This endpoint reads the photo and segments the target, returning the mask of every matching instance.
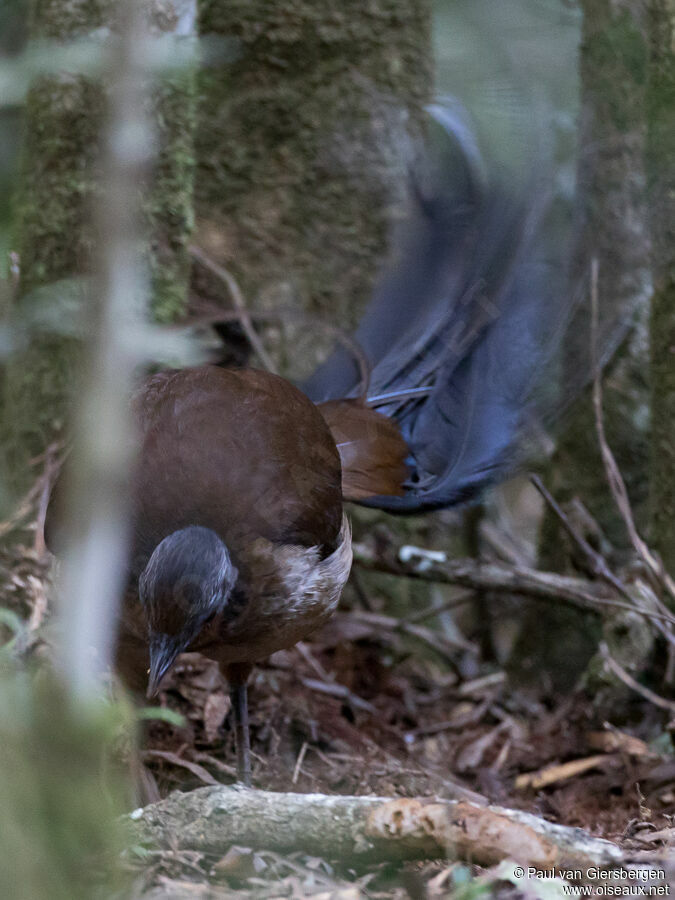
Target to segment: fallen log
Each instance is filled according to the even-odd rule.
[[[624,861],[620,849],[611,842],[594,837],[580,829],[556,825],[525,812],[493,806],[482,806],[466,801],[281,793],[275,793],[234,786],[200,788],[188,793],[175,792],[162,801],[134,811],[129,817],[134,842],[149,846],[188,849],[222,856],[231,845],[285,852],[297,851],[353,864],[383,860],[457,858],[488,866],[506,859],[540,870],[563,869],[612,869]]]

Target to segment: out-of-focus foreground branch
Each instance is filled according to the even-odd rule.
[[[140,252],[140,190],[151,154],[152,134],[144,103],[147,85],[143,62],[146,32],[144,3],[127,0],[119,4],[120,28],[107,75],[112,85],[102,168],[102,188],[97,211],[100,269],[98,283],[88,305],[91,331],[85,358],[83,390],[77,415],[73,465],[69,467],[66,553],[63,565],[59,607],[63,628],[59,661],[76,696],[91,693],[99,674],[109,668],[116,625],[115,620],[122,583],[129,501],[129,475],[133,450],[133,436],[128,404],[136,358],[131,334],[141,321],[146,287]]]

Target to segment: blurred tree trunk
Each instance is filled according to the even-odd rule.
[[[200,243],[236,274],[253,306],[268,308],[293,305],[325,314],[346,329],[354,324],[369,292],[386,244],[389,227],[404,197],[407,170],[423,131],[423,106],[429,100],[432,86],[431,0],[376,0],[336,4],[330,0],[297,0],[292,4],[262,0],[201,0],[201,34],[235,35],[239,42],[238,59],[225,69],[211,68],[203,75],[197,152],[199,169],[196,196]]]
[[[16,324],[30,328],[27,321],[40,303],[59,310],[55,318],[61,323],[64,298],[77,298],[82,292],[74,287],[74,279],[91,274],[93,242],[90,209],[96,189],[101,123],[105,96],[99,79],[63,71],[35,80],[26,100],[21,179],[17,197],[17,225],[16,248],[20,254],[21,278],[13,315]],[[155,91],[153,116],[159,153],[151,184],[144,199],[148,248],[146,255],[152,281],[153,312],[161,320],[169,320],[184,307],[189,269],[187,246],[192,226],[192,198],[194,91],[194,71],[185,70],[165,77]],[[79,341],[72,336],[43,331],[32,334],[29,343],[16,352],[5,372],[3,395],[5,432],[2,436],[7,475],[14,489],[22,492],[30,475],[28,461],[63,431],[72,392],[76,388]],[[85,0],[32,0],[29,29],[32,40],[66,41],[86,37],[111,26],[114,7]],[[189,0],[171,0],[174,5],[158,2],[150,7],[153,33],[173,33]],[[52,285],[46,293],[37,290]]]
[[[647,158],[651,221],[653,275],[655,281],[651,309],[651,376],[652,448],[650,481],[652,518],[651,523],[651,539],[670,573],[675,573],[675,4],[674,0],[652,0],[649,7],[650,63],[648,86],[648,135]]]
[[[570,278],[570,291],[581,291],[581,303],[566,337],[563,379],[572,388],[591,372],[590,343],[590,263],[596,257],[599,264],[599,350],[614,346],[633,318],[637,321],[604,376],[605,423],[609,441],[621,466],[636,512],[644,515],[647,496],[645,473],[648,458],[647,321],[649,277],[643,158],[645,142],[646,26],[640,5],[628,0],[583,0],[583,26],[580,53],[581,100],[577,173],[576,230],[578,237]],[[546,478],[554,496],[564,504],[576,497],[588,508],[613,546],[626,550],[628,539],[609,492],[601,460],[590,395],[587,390],[572,409]],[[595,638],[584,616],[568,610],[542,612],[532,608],[516,652],[515,664],[520,670],[546,672],[555,686],[571,686],[595,649]],[[547,512],[541,532],[540,560],[543,567],[561,570],[569,564],[571,548],[556,519]]]

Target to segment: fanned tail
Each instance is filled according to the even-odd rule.
[[[347,481],[350,465],[359,467],[360,495],[348,498],[396,512],[414,512],[466,502],[511,470],[529,413],[533,387],[558,342],[569,310],[565,295],[567,247],[550,239],[552,229],[543,226],[551,208],[552,190],[541,173],[546,168],[535,158],[529,183],[511,192],[498,171],[487,171],[464,113],[455,106],[436,104],[429,111],[446,138],[439,158],[412,181],[410,215],[394,241],[394,248],[355,336],[373,365],[365,404],[395,423],[407,447],[408,476],[401,487],[401,459],[390,453],[392,470],[387,476],[383,459],[368,483],[368,462],[351,447],[349,458],[342,456]],[[345,351],[337,351],[302,387],[317,402],[357,396],[359,381],[353,362]],[[378,492],[388,478],[397,488]]]

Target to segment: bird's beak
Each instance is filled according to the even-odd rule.
[[[148,678],[148,685],[146,695],[148,699],[155,697],[159,689],[162,680],[180,652],[180,647],[174,637],[163,634],[156,634],[151,636],[150,643],[150,666]]]

